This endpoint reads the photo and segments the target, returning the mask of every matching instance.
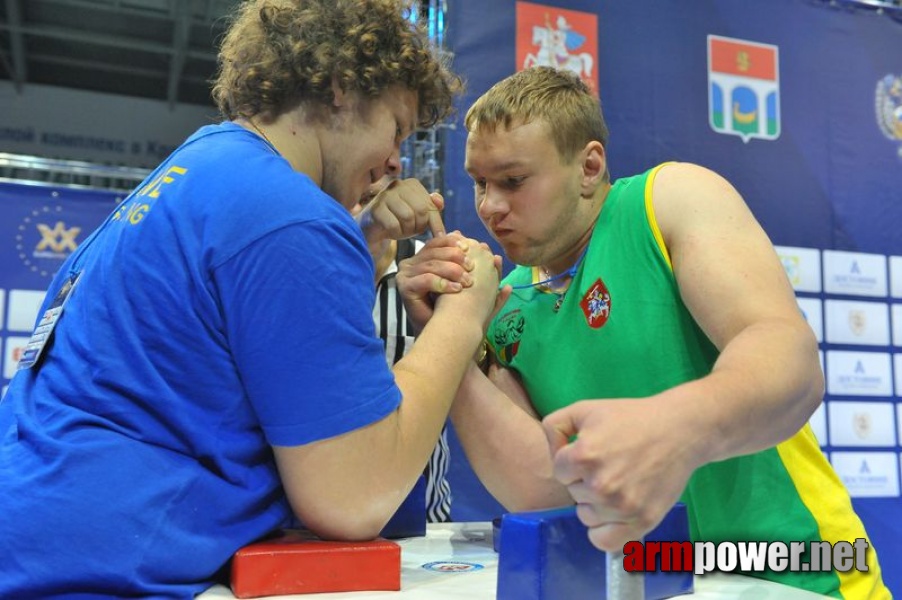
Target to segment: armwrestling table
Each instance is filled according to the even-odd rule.
[[[394,540],[401,545],[401,591],[348,592],[277,596],[269,598],[304,600],[495,600],[499,557],[493,550],[491,522],[428,524],[426,536]],[[676,597],[697,600],[734,600],[738,598],[753,598],[757,600],[816,600],[824,596],[763,580],[734,574],[710,573],[694,578],[695,593]],[[198,600],[235,600],[228,586],[217,585],[198,596]]]

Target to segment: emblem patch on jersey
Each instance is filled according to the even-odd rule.
[[[494,345],[498,352],[498,356],[502,363],[509,364],[516,355],[519,349],[519,345],[525,326],[525,320],[519,309],[518,309],[505,314],[499,318],[495,326],[493,339]]]
[[[583,297],[580,304],[589,326],[596,329],[600,328],[605,325],[610,315],[611,309],[611,295],[602,280],[599,277],[592,285]]]

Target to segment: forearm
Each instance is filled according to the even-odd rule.
[[[552,462],[547,439],[538,420],[518,406],[473,365],[466,374],[451,409],[451,417],[457,434],[474,471],[491,494],[509,511],[534,510],[572,504],[572,500],[565,487],[553,479]]]
[[[716,362],[710,375],[664,393],[676,395],[683,405],[681,412],[689,418],[685,425],[695,431],[693,437],[703,441],[702,463],[720,460],[769,448],[791,437],[804,425],[822,400],[824,384],[814,337],[804,322],[773,319],[753,325],[736,336],[726,347]]]
[[[276,455],[292,506],[303,523],[321,536],[337,539],[368,539],[376,536],[404,499],[422,472],[444,424],[455,392],[483,334],[480,324],[471,319],[459,318],[459,312],[437,310],[410,351],[394,368],[396,382],[402,393],[401,405],[386,417],[368,426],[337,437],[294,448],[276,448]]]
[[[453,399],[483,335],[481,324],[464,316],[458,318],[437,311],[418,338],[412,349],[394,368],[395,377],[404,399],[396,415],[402,442],[409,448],[409,452],[399,457],[399,463],[404,462],[409,474],[415,475],[421,472],[447,419]]]

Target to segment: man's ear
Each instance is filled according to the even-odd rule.
[[[603,184],[606,180],[607,167],[605,150],[601,143],[593,140],[588,143],[582,152],[583,159],[582,166],[581,196],[589,198],[593,196],[599,185]]]

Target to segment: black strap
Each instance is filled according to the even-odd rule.
[[[413,238],[408,238],[406,239],[398,240],[396,254],[396,264],[400,265],[401,261],[411,257],[416,253],[415,243]],[[412,333],[414,329],[413,325],[405,310],[404,315],[406,317],[406,331]],[[403,306],[399,295],[398,302],[399,309]]]
[[[413,238],[408,238],[397,241],[396,262],[399,263],[404,260],[413,256],[416,252],[415,243]]]

